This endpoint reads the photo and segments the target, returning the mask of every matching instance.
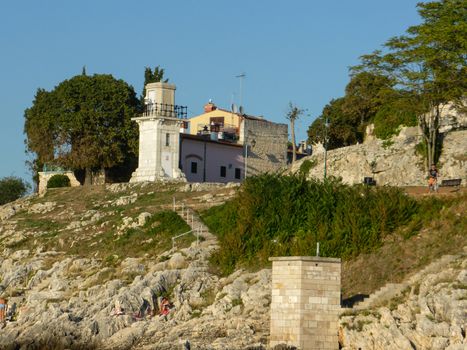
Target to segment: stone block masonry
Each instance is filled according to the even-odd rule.
[[[270,346],[273,347],[280,344],[286,344],[302,350],[333,350],[338,349],[338,319],[340,308],[341,282],[341,259],[316,257],[273,257],[269,259],[272,263],[272,290],[270,336]]]
[[[248,148],[248,153],[245,160],[247,177],[267,172],[275,172],[285,169],[287,165],[287,148],[288,128],[286,124],[279,124],[270,122],[265,120],[249,119],[245,119],[242,123],[240,130],[240,142],[243,142]]]

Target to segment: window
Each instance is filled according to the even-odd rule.
[[[241,169],[239,168],[235,168],[235,179],[241,179]]]
[[[191,162],[191,172],[192,174],[196,174],[197,172],[197,162]]]
[[[170,146],[170,134],[168,133],[166,133],[166,144],[164,145],[169,146]]]
[[[220,169],[220,177],[224,177],[225,179],[226,175],[226,168],[225,166],[221,166]]]

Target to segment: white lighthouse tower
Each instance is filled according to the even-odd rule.
[[[180,129],[186,117],[186,107],[175,106],[175,85],[162,82],[146,84],[145,108],[142,115],[131,119],[138,123],[139,127],[139,152],[138,167],[132,175],[130,182],[155,181],[159,179],[171,179],[185,178],[179,167]]]

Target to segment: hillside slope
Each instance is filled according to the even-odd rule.
[[[195,349],[249,349],[267,347],[269,334],[270,268],[254,272],[238,270],[226,277],[216,276],[208,259],[217,247],[216,237],[201,232],[198,245],[195,235],[189,234],[177,239],[172,247],[172,237],[196,227],[197,221],[186,208],[202,209],[222,203],[236,194],[236,187],[220,185],[190,185],[173,183],[169,184],[120,184],[99,187],[58,189],[50,191],[43,197],[31,197],[0,207],[0,293],[9,300],[10,309],[16,304],[16,312],[0,333],[0,349],[173,349],[188,340]],[[433,218],[432,224],[406,240],[386,242],[379,250],[344,263],[343,294],[370,293],[388,282],[399,281],[446,253],[461,254],[465,240],[465,195],[449,203],[439,217]],[[449,275],[450,284],[443,285],[445,298],[455,300],[465,294],[463,280],[456,279],[454,272]],[[160,297],[169,297],[174,307],[166,320],[157,316]],[[346,345],[351,350],[361,339],[351,325],[348,332],[343,329]],[[465,270],[465,255],[457,260],[457,269]],[[174,199],[178,213],[173,212]],[[459,292],[452,292],[460,284]]]

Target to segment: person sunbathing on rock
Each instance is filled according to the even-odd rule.
[[[5,323],[5,319],[8,307],[7,306],[7,300],[3,298],[0,298],[0,323]]]
[[[121,306],[119,299],[115,300],[115,307],[112,309],[111,314],[111,315],[116,316],[122,315],[124,314],[124,310]]]
[[[159,315],[161,318],[165,318],[167,321],[167,316],[170,312],[171,305],[169,301],[166,297],[163,297],[161,301],[159,309],[160,311]]]

